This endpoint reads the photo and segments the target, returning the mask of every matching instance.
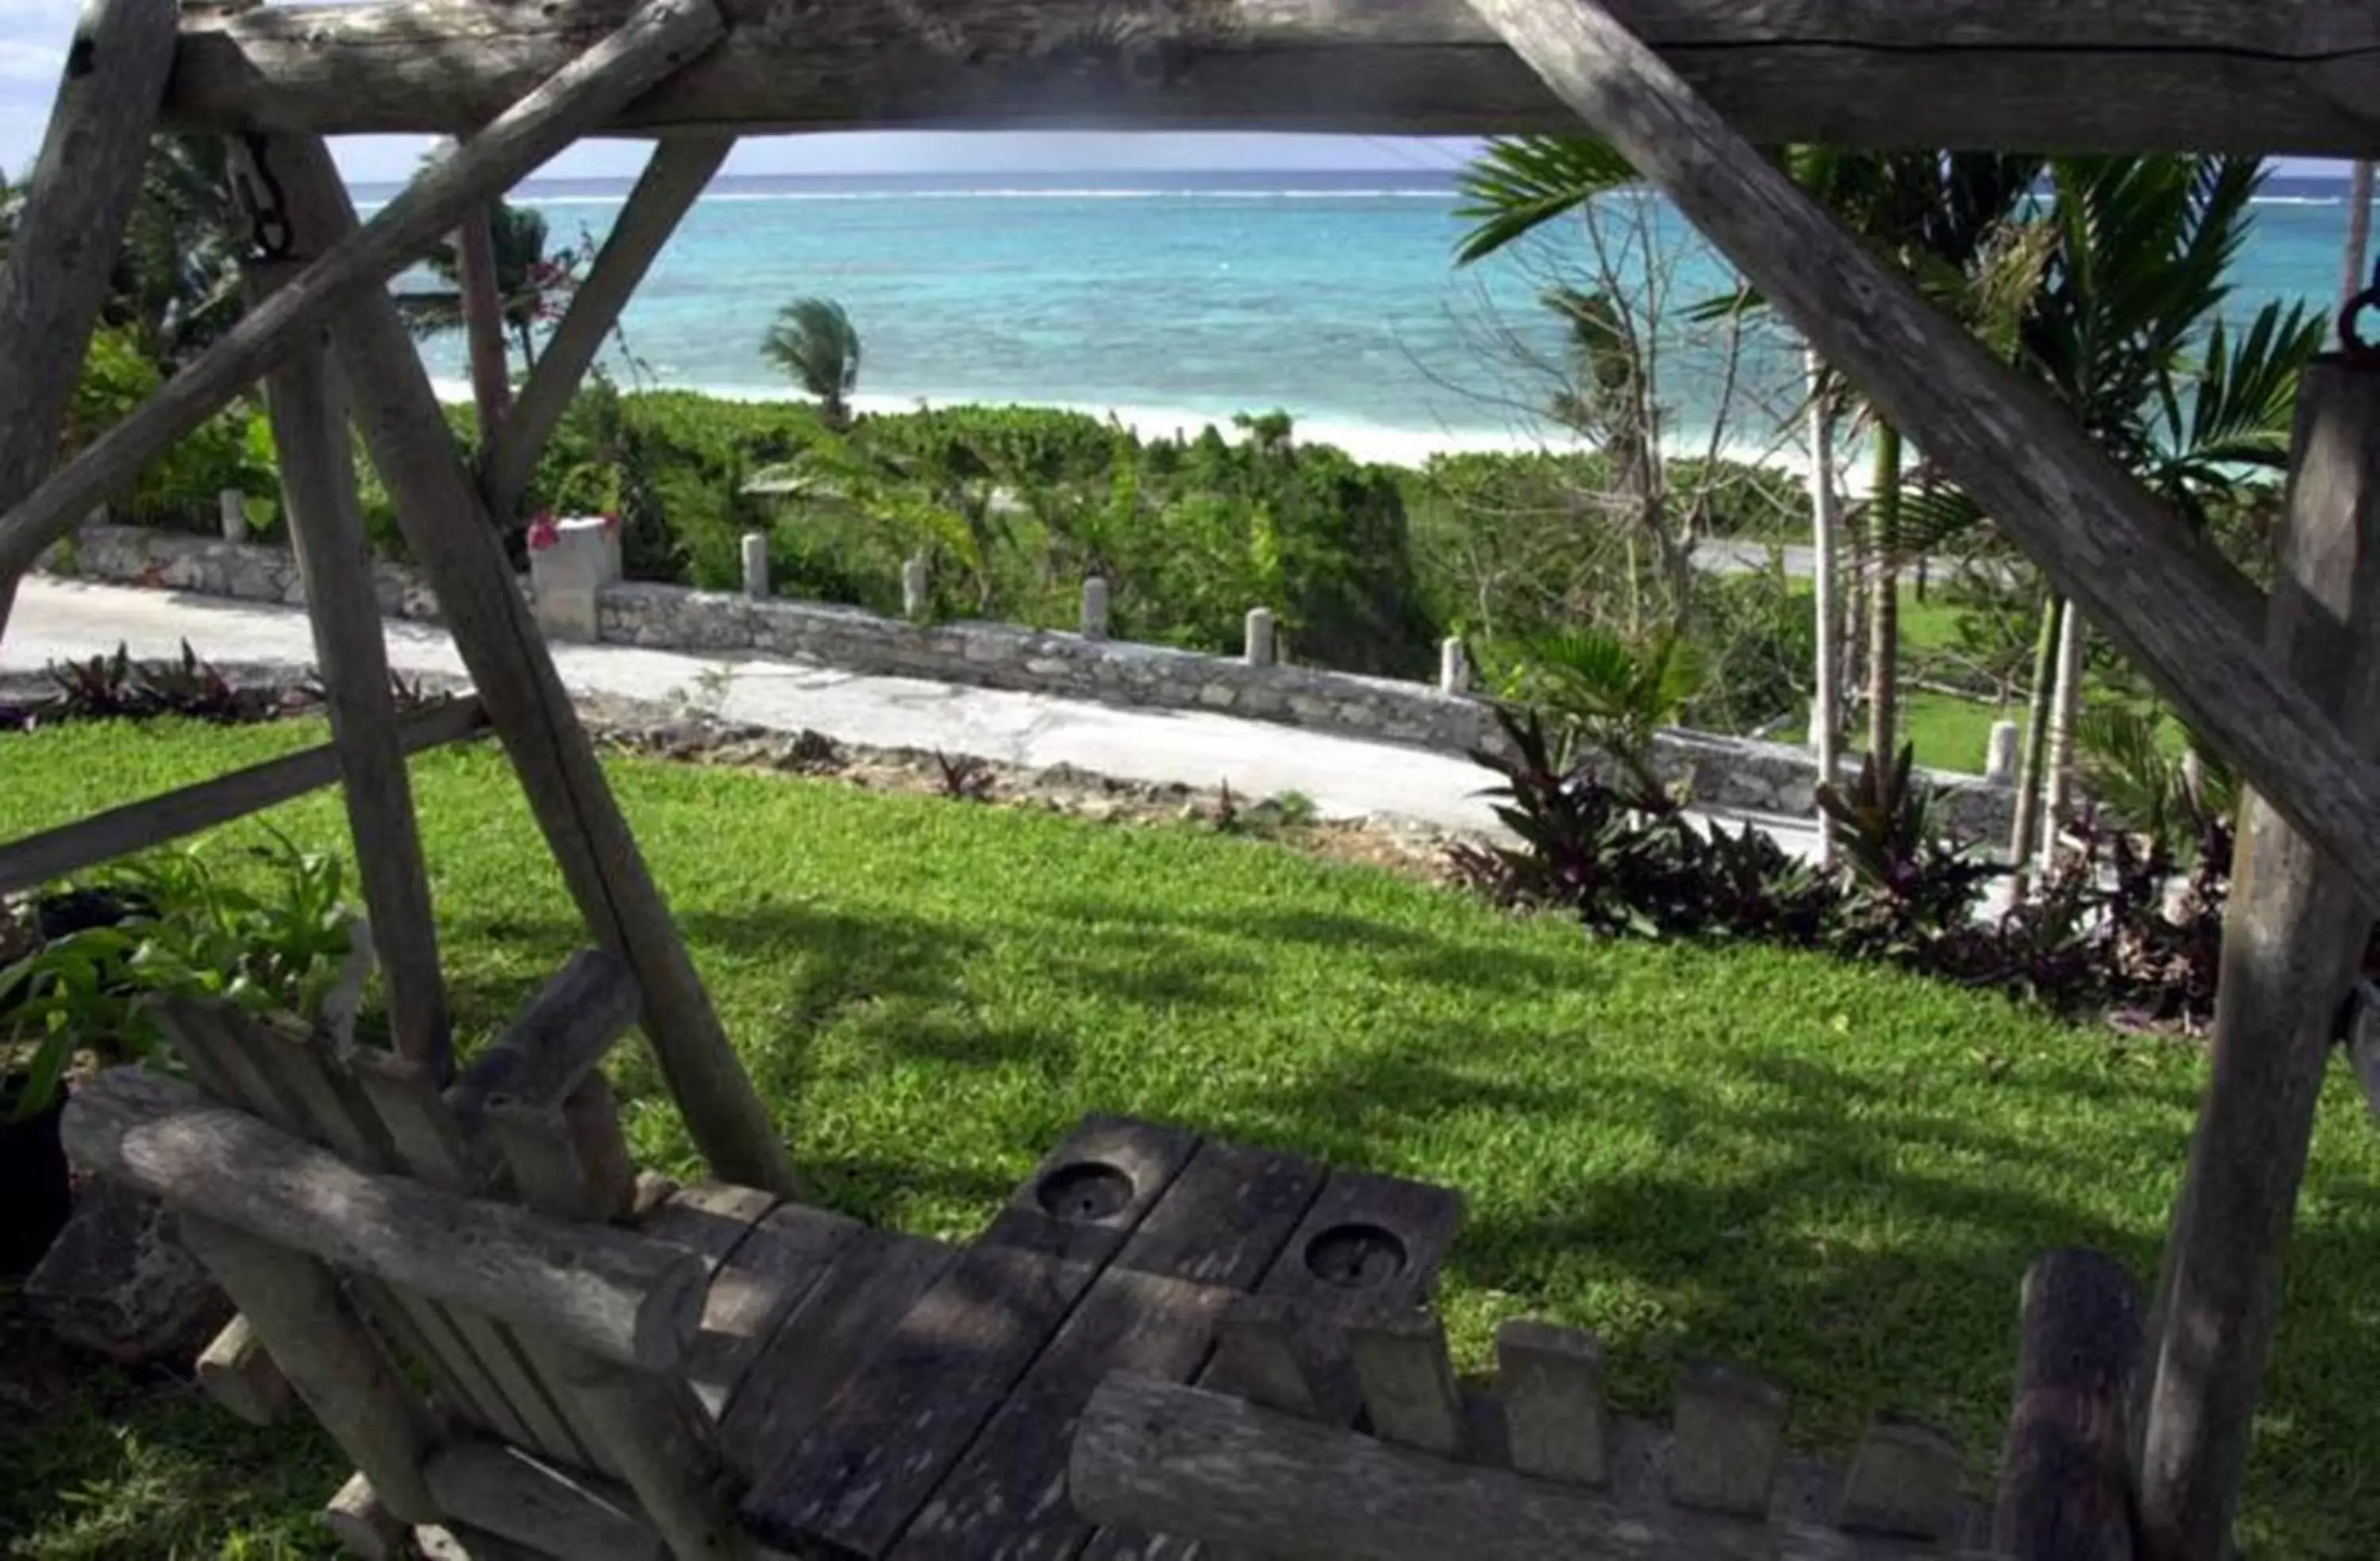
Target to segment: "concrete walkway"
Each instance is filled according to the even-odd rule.
[[[1491,777],[1465,760],[1212,714],[1115,708],[1037,695],[869,675],[746,654],[698,655],[616,646],[553,645],[560,676],[572,691],[657,701],[688,697],[724,719],[777,730],[814,729],[838,740],[868,746],[940,749],[1035,768],[1062,764],[1123,779],[1213,787],[1225,782],[1250,800],[1294,791],[1311,798],[1325,817],[1390,816],[1449,828],[1492,829],[1490,806],[1477,794]],[[24,581],[0,647],[0,671],[37,672],[53,659],[108,653],[124,641],[138,658],[173,656],[184,640],[209,660],[310,666],[311,633],[301,610],[31,575]],[[464,673],[463,664],[444,631],[416,622],[385,623],[391,665],[400,672]],[[1815,834],[1803,820],[1761,819],[1779,840],[1808,854]]]

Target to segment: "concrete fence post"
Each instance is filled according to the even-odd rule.
[[[1250,666],[1271,666],[1277,662],[1277,628],[1275,616],[1269,609],[1257,606],[1246,614],[1245,660]]]
[[[741,553],[743,590],[749,599],[766,599],[771,593],[771,575],[768,535],[760,532],[749,532],[741,537]]]
[[[1104,577],[1093,575],[1086,578],[1083,585],[1080,616],[1080,633],[1086,639],[1106,639],[1110,632],[1110,586]]]
[[[224,539],[234,542],[247,542],[249,534],[245,494],[237,490],[226,489],[219,491],[218,498],[219,523]]]
[[[930,584],[929,566],[926,556],[919,552],[905,562],[902,572],[904,614],[913,621],[924,618],[929,611]]]
[[[533,539],[529,553],[534,615],[541,630],[552,639],[589,642],[600,641],[600,602],[602,590],[622,578],[622,553],[617,528],[602,516],[579,516],[554,522],[550,538]]]
[[[1469,692],[1472,684],[1472,672],[1463,641],[1460,636],[1451,636],[1442,641],[1439,677],[1439,692],[1449,695],[1462,695]]]
[[[2016,774],[2019,752],[2019,727],[2014,721],[2003,720],[1994,723],[1990,731],[1985,765],[1985,779],[1992,783],[2004,785],[2012,783]]]

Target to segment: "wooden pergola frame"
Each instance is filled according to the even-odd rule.
[[[720,1024],[510,575],[496,533],[621,307],[741,131],[848,127],[1077,126],[1441,133],[1591,128],[1624,152],[1863,390],[1960,482],[2252,782],[2210,1094],[2169,1245],[2140,1434],[2142,1536],[2155,1556],[2216,1556],[2228,1527],[2332,1018],[2380,898],[2380,668],[2363,563],[2380,400],[2367,367],[2335,361],[2307,378],[2283,582],[2270,603],[2094,445],[2043,392],[1992,358],[1779,172],[1755,142],[2380,155],[2380,12],[2339,0],[871,0],[791,8],[775,0],[449,0],[177,12],[173,0],[96,0],[76,40],[0,297],[0,631],[16,579],[100,501],[252,382],[266,382],[349,811],[400,1046],[417,1067],[444,1067],[446,1014],[419,844],[355,504],[345,430],[359,427],[566,880],[597,938],[635,969],[648,1033],[702,1152],[731,1180],[788,1189],[791,1163]],[[573,140],[602,133],[661,137],[648,170],[478,472],[466,467],[383,284]],[[50,458],[152,133],[163,127],[237,136],[278,251],[256,270],[248,316],[121,424],[55,472]],[[459,133],[463,146],[358,224],[322,137],[391,130]]]

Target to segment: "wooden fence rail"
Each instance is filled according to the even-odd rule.
[[[327,743],[0,845],[0,893],[18,892],[115,858],[148,849],[237,819],[337,782],[341,778],[336,750]],[[482,730],[485,718],[477,697],[466,697],[416,711],[399,720],[400,748],[407,756],[471,738]]]

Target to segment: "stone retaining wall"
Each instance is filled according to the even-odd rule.
[[[801,659],[852,672],[1043,693],[1133,708],[1208,711],[1461,756],[1498,743],[1500,735],[1488,704],[1424,684],[1293,666],[1253,666],[1234,658],[987,623],[915,624],[835,605],[625,582],[601,589],[596,618],[603,642],[702,652],[751,652]],[[79,576],[294,605],[303,602],[293,559],[282,549],[136,528],[86,526],[53,566]],[[1700,806],[1803,817],[1814,812],[1817,765],[1803,748],[1683,730],[1662,732],[1657,743],[1658,764]],[[2012,791],[1971,775],[1933,772],[1948,828],[1955,834],[2003,841],[2011,824]],[[376,569],[383,610],[395,617],[435,619],[435,600],[413,571],[383,563]]]
[[[285,548],[133,526],[87,524],[45,554],[42,565],[52,573],[98,580],[293,606],[303,605],[304,595],[294,555]],[[378,560],[374,566],[375,587],[384,616],[436,622],[439,616],[436,599],[416,570]]]

